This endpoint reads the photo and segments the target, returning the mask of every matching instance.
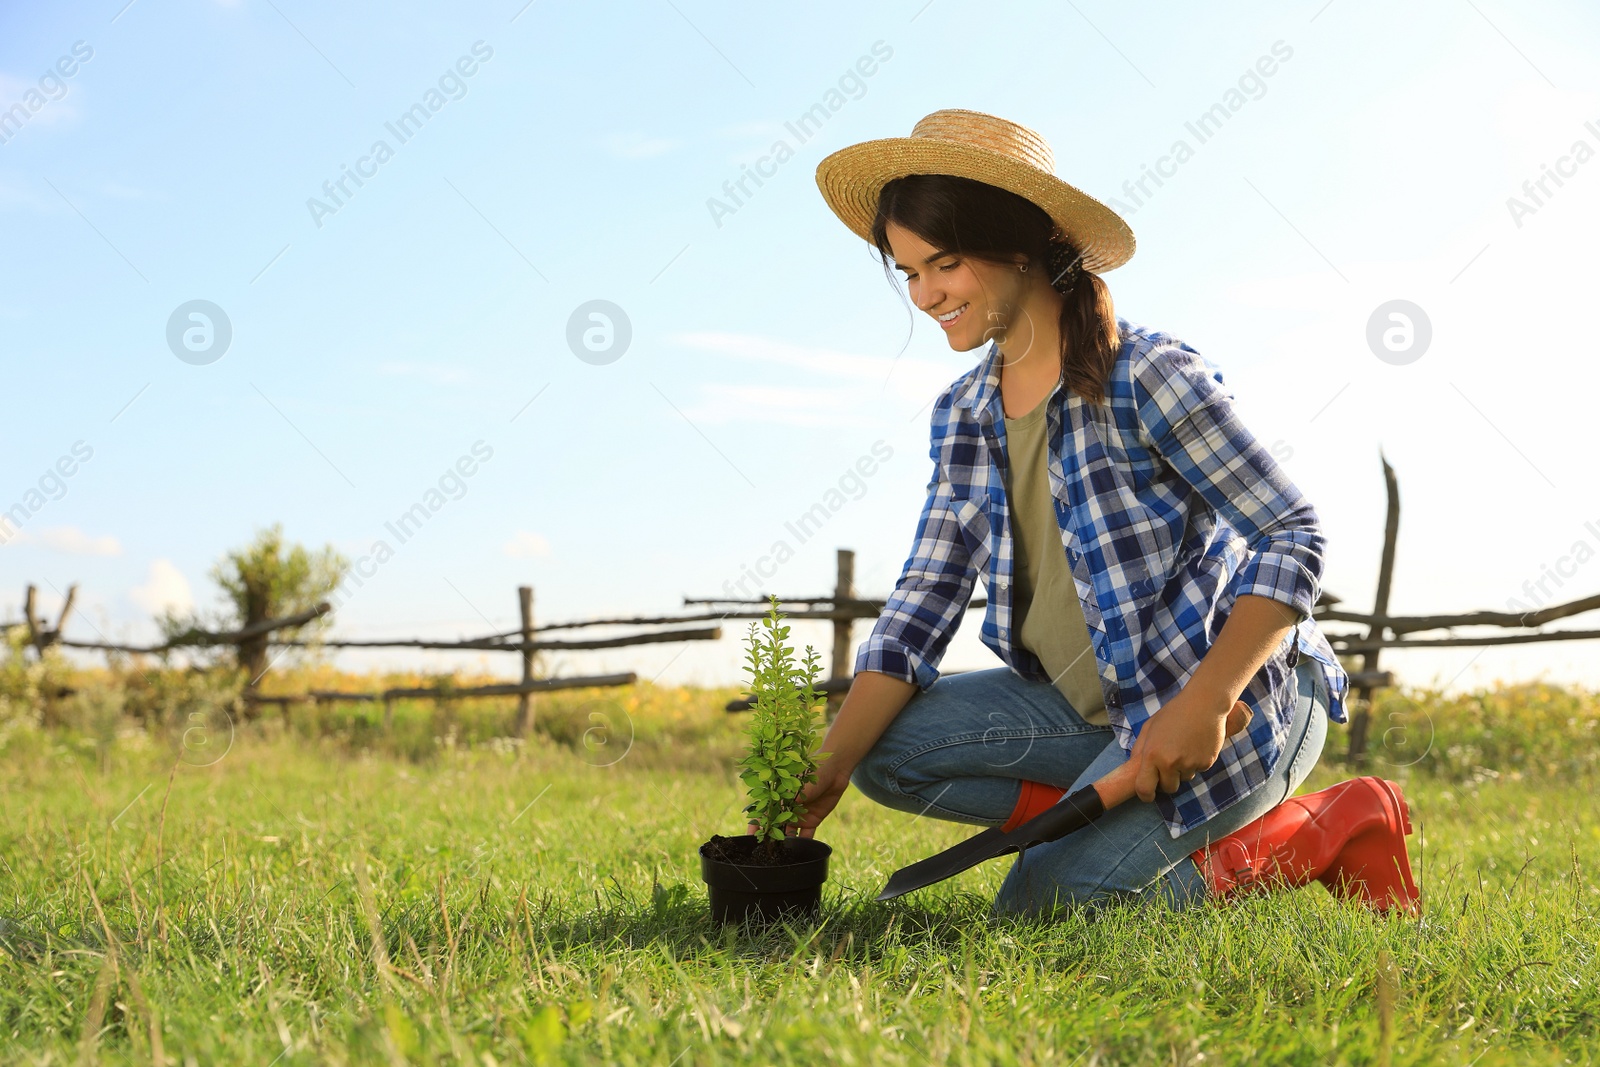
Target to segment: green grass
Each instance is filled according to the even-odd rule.
[[[1393,697],[1378,709],[1428,726],[1427,756],[1376,771],[1405,781],[1418,833],[1410,839],[1427,901],[1422,919],[1382,918],[1313,886],[1175,914],[1131,905],[1043,922],[986,918],[1008,859],[888,905],[871,901],[891,870],[968,835],[971,828],[891,813],[852,793],[823,830],[836,852],[819,923],[747,933],[710,924],[694,849],[711,833],[741,831],[736,728],[715,708],[726,693],[579,694],[543,705],[542,732],[527,744],[459,742],[474,729],[416,729],[392,752],[356,712],[241,728],[226,756],[203,768],[179,761],[163,739],[126,726],[13,732],[0,762],[0,1060],[25,1063],[150,1062],[153,1030],[169,1063],[607,1062],[624,1064],[1227,1063],[1596,1063],[1600,1025],[1600,817],[1594,797],[1596,701],[1535,687],[1451,702]],[[595,698],[625,713],[632,749],[584,742]],[[1308,790],[1347,776],[1324,760]],[[1498,774],[1471,756],[1473,748],[1502,764]]]

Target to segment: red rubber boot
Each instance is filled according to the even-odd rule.
[[[1418,909],[1419,894],[1411,871],[1404,837],[1412,832],[1407,804],[1397,783],[1368,775],[1342,782],[1316,793],[1289,798],[1256,821],[1190,854],[1218,899],[1256,887],[1307,885],[1313,880],[1324,883],[1336,896],[1360,898],[1380,912],[1396,906],[1413,915]]]
[[[1064,789],[1024,778],[1021,782],[1020,794],[1013,811],[1006,821],[1000,828],[1004,832],[1009,832],[1022,824],[1052,807],[1065,793]]]

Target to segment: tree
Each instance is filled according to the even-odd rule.
[[[285,544],[280,523],[258,531],[253,541],[240,549],[229,551],[208,572],[221,591],[225,610],[213,621],[218,630],[239,630],[272,619],[290,616],[313,608],[339,587],[349,568],[349,560],[330,545],[315,553],[296,543]],[[268,667],[267,652],[272,635],[260,634],[236,645],[237,663],[244,673],[247,687],[252,688]],[[170,613],[158,621],[169,640],[195,629],[205,629],[197,615],[182,618]],[[323,626],[323,619],[303,626],[277,631],[278,635],[296,635]]]

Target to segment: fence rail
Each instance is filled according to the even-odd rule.
[[[721,626],[642,630],[620,636],[551,640],[538,634],[605,626],[656,627],[695,622],[762,619],[767,614],[768,596],[725,598],[683,597],[683,607],[709,609],[673,615],[639,615],[571,620],[534,626],[532,586],[518,586],[519,628],[450,642],[432,639],[301,639],[294,632],[331,612],[327,604],[232,631],[210,632],[192,629],[159,644],[141,645],[69,640],[62,633],[74,605],[78,586],[69,586],[54,626],[38,617],[35,586],[26,587],[22,619],[0,624],[4,631],[27,628],[29,645],[40,655],[51,646],[129,654],[160,654],[192,648],[235,646],[262,639],[279,648],[392,648],[515,653],[521,658],[520,682],[462,688],[393,688],[371,693],[312,692],[294,695],[260,695],[253,682],[244,693],[250,703],[283,705],[343,700],[384,702],[390,711],[395,698],[446,699],[518,695],[517,734],[527,732],[531,694],[566,688],[629,685],[637,680],[633,673],[535,679],[534,654],[544,651],[585,651],[651,644],[717,640],[723,635]],[[1362,628],[1348,632],[1324,630],[1334,651],[1343,657],[1360,657],[1360,668],[1348,670],[1353,695],[1347,763],[1365,764],[1372,692],[1395,684],[1392,672],[1378,666],[1383,650],[1493,646],[1600,638],[1600,630],[1542,630],[1546,624],[1600,609],[1600,593],[1520,613],[1489,610],[1431,615],[1395,615],[1388,608],[1398,541],[1400,502],[1397,474],[1379,450],[1387,498],[1383,547],[1372,611],[1359,613],[1340,606],[1340,598],[1323,590],[1312,611],[1319,624],[1348,624]],[[832,621],[831,672],[818,687],[827,694],[829,715],[835,713],[852,684],[853,623],[879,618],[887,601],[855,594],[853,550],[838,549],[835,590],[830,594],[778,598],[789,620]],[[1535,630],[1531,633],[1461,636],[1453,632],[1458,626]],[[746,710],[749,697],[728,703],[728,711]],[[987,607],[982,597],[969,601],[969,609]],[[1409,636],[1444,629],[1443,637]]]
[[[530,680],[525,682],[454,688],[441,686],[433,687],[395,687],[376,692],[334,691],[311,691],[302,694],[276,695],[257,694],[247,698],[253,703],[287,708],[295,704],[308,703],[318,704],[352,702],[382,703],[384,707],[384,728],[391,729],[393,721],[393,701],[401,699],[427,699],[441,702],[482,697],[517,696],[524,699],[532,694],[577,688],[596,688],[632,685],[638,680],[634,671],[602,675]]]
[[[1488,610],[1436,615],[1390,615],[1388,604],[1395,564],[1401,510],[1398,476],[1380,450],[1380,458],[1386,491],[1384,540],[1372,612],[1362,613],[1336,608],[1340,598],[1325,594],[1312,613],[1319,623],[1347,623],[1364,625],[1364,632],[1324,631],[1336,654],[1361,657],[1361,670],[1349,672],[1354,695],[1346,762],[1355,766],[1366,765],[1371,697],[1376,688],[1390,684],[1388,671],[1379,671],[1379,655],[1385,649],[1480,647],[1600,638],[1600,630],[1541,630],[1545,624],[1600,609],[1600,594],[1519,613]],[[1451,633],[1444,637],[1422,638],[1401,636],[1437,630],[1453,631],[1457,627],[1533,628],[1534,633],[1462,636]]]
[[[485,697],[518,696],[516,734],[524,737],[530,723],[532,694],[566,689],[633,685],[638,679],[634,672],[547,678],[534,677],[534,654],[543,651],[587,651],[653,644],[716,640],[722,636],[721,626],[645,630],[612,637],[542,640],[536,638],[532,586],[518,586],[519,629],[480,637],[448,641],[420,638],[392,639],[304,639],[292,635],[305,626],[329,615],[333,608],[326,602],[293,614],[260,621],[232,631],[206,631],[193,627],[160,643],[142,644],[72,640],[63,636],[62,629],[72,609],[78,587],[70,585],[54,627],[41,621],[36,610],[36,588],[30,584],[24,595],[24,619],[4,625],[7,630],[25,626],[37,655],[54,646],[111,654],[160,655],[197,648],[232,647],[263,641],[278,648],[409,648],[446,651],[502,652],[518,654],[523,672],[520,682],[466,687],[395,687],[373,692],[315,691],[297,694],[266,694],[259,691],[260,676],[250,680],[241,695],[246,707],[279,706],[286,712],[296,703],[379,702],[385,704],[385,726],[392,724],[393,702],[398,699],[458,700]],[[548,630],[720,619],[720,615],[705,613],[683,617],[573,620],[544,627]]]

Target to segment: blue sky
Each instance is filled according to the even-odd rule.
[[[381,538],[396,549],[339,609],[346,636],[470,635],[515,624],[515,585],[534,584],[541,620],[675,611],[684,595],[717,595],[781,539],[795,551],[769,584],[785,596],[828,591],[837,547],[855,548],[860,591],[883,596],[900,571],[928,479],[926,403],[975,358],[952,350],[823,204],[812,175],[820,158],[850,142],[909,133],[919,116],[946,106],[988,111],[1036,128],[1053,144],[1061,176],[1122,209],[1140,242],[1133,260],[1105,276],[1123,316],[1182,336],[1222,368],[1250,425],[1318,508],[1330,540],[1324,587],[1354,606],[1370,605],[1383,527],[1380,446],[1398,470],[1404,505],[1392,610],[1425,613],[1556,602],[1600,591],[1600,504],[1591,441],[1597,378],[1592,328],[1600,132],[1594,63],[1600,18],[1582,5],[1471,2],[1160,5],[1096,3],[713,5],[695,2],[312,5],[295,0],[107,3],[0,7],[0,229],[0,350],[10,386],[0,461],[0,508],[40,503],[0,555],[0,616],[14,617],[24,583],[38,582],[48,608],[70,581],[81,584],[76,636],[152,637],[151,608],[216,598],[205,573],[216,556],[274,520],[294,539],[360,556]],[[1536,675],[1600,685],[1591,641],[1534,647],[1406,653],[1388,659],[1406,681],[1462,686]],[[563,673],[632,669],[664,681],[737,682],[742,623],[716,643],[565,656]],[[1405,364],[1378,359],[1366,336],[1375,309],[1410,300],[1432,324],[1428,350]],[[220,307],[232,334],[221,358],[177,358],[168,323],[191,300]],[[569,339],[592,300],[620,308],[631,336],[618,357],[580,359]],[[729,213],[710,204],[782,140],[793,154]],[[992,667],[973,616],[964,623],[944,666]],[[433,492],[444,502],[401,545],[385,528]],[[830,519],[803,543],[785,525],[821,501]],[[1202,144],[1186,124],[1221,103],[1229,118]],[[821,102],[829,117],[803,142],[787,125]],[[363,653],[351,667],[420,661]],[[827,630],[807,623],[796,635],[826,647]]]

